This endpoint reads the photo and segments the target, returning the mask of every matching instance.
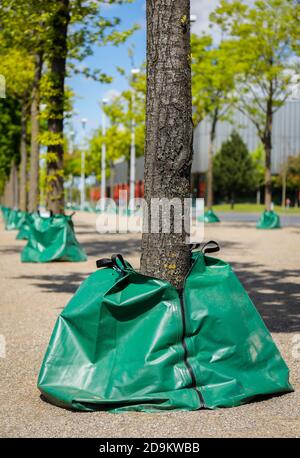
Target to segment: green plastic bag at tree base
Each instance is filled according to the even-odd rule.
[[[10,211],[11,211],[11,209],[7,207],[1,206],[1,209],[3,218],[5,225],[6,225]]]
[[[216,214],[214,213],[212,209],[210,209],[206,211],[203,216],[199,217],[198,220],[199,221],[203,222],[207,224],[213,223],[217,223],[221,221],[220,220]]]
[[[41,219],[43,220],[47,220],[49,218],[42,218],[38,212],[29,213],[27,212],[23,221],[21,225],[20,226],[19,231],[16,237],[17,240],[28,240],[31,236],[31,228],[35,223],[37,221]]]
[[[28,221],[30,228],[30,237],[27,244],[21,253],[21,262],[33,262],[42,263],[54,261],[64,261],[75,262],[86,261],[87,257],[77,240],[75,234],[71,215],[54,215],[47,218],[39,217]]]
[[[9,214],[8,212],[5,227],[6,230],[18,230],[23,222],[25,218],[26,212],[14,209],[10,209]]]
[[[139,274],[119,254],[97,262],[99,269],[84,281],[58,318],[38,377],[38,388],[47,400],[58,406],[85,411],[105,410],[113,412],[132,411],[194,410],[205,408],[232,407],[251,401],[254,397],[294,391],[289,382],[289,371],[261,318],[229,264],[218,259],[206,256],[205,252],[218,250],[215,242],[209,242],[205,250],[192,254],[192,266],[187,276],[182,295],[167,281]]]
[[[258,229],[276,229],[281,227],[280,222],[280,218],[278,214],[276,214],[273,210],[269,211],[265,210],[260,217],[256,227]]]

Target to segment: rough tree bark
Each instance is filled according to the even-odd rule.
[[[211,120],[211,124],[210,139],[208,154],[208,159],[207,182],[207,205],[210,209],[213,205],[213,163],[214,147],[216,132],[216,128],[218,119],[219,111],[217,107],[214,112]]]
[[[42,72],[43,58],[41,52],[36,54],[35,59],[35,72],[32,90],[31,107],[31,140],[30,163],[30,170],[29,177],[30,175],[29,188],[29,202],[28,207],[30,213],[36,211],[39,204],[39,151],[40,147],[39,143],[40,123],[39,119],[40,103],[40,83]]]
[[[51,76],[51,89],[52,95],[49,102],[49,110],[50,114],[48,122],[48,131],[53,140],[51,145],[51,141],[48,147],[47,168],[47,208],[55,214],[64,214],[64,191],[63,168],[63,130],[64,108],[64,86],[66,71],[67,45],[67,37],[68,25],[70,20],[69,7],[69,0],[57,0],[57,8],[53,18],[53,29],[52,54],[49,60],[49,64]]]
[[[20,150],[20,154],[21,158],[20,162],[19,181],[20,179],[19,193],[20,191],[19,198],[19,207],[21,211],[27,211],[27,131],[28,109],[27,100],[22,100],[21,119],[21,135]]]
[[[146,225],[151,221],[151,212],[150,201],[154,198],[179,198],[182,204],[184,199],[191,197],[190,184],[192,153],[192,139],[193,133],[191,93],[190,44],[190,0],[147,0],[147,96],[146,119],[145,172],[145,199],[148,205],[149,213]],[[168,281],[178,288],[182,288],[185,277],[190,267],[190,255],[189,248],[186,242],[186,234],[184,228],[181,233],[176,233],[174,229],[174,216],[173,211],[171,223],[171,233],[150,233],[143,233],[142,242],[141,272],[147,275],[155,276]],[[163,214],[161,219],[167,216]]]

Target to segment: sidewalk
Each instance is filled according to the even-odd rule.
[[[139,263],[139,237],[132,235],[98,235],[95,230],[96,215],[78,212],[74,218],[77,235],[88,255],[88,262],[82,263],[20,264],[20,252],[25,242],[15,240],[16,232],[6,232],[0,221],[0,267],[1,271],[0,286],[0,334],[6,338],[6,358],[0,358],[0,437],[209,437],[300,437],[300,348],[297,361],[292,355],[292,338],[297,333],[300,341],[300,227],[286,227],[280,230],[268,231],[257,231],[253,223],[227,222],[206,227],[205,240],[219,240],[221,247],[220,257],[232,263],[237,273],[263,317],[291,370],[291,380],[297,392],[236,408],[213,411],[177,412],[154,414],[130,413],[126,414],[92,413],[76,413],[55,407],[42,401],[36,388],[37,376],[56,318],[83,279],[95,269],[95,260],[119,252],[137,268]]]

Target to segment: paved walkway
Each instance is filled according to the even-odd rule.
[[[20,264],[20,253],[25,242],[15,240],[16,232],[5,232],[0,222],[0,266],[1,270],[0,287],[0,334],[6,337],[6,359],[0,357],[0,437],[7,437],[225,437],[300,437],[300,348],[298,360],[292,357],[292,340],[295,335],[300,335],[300,227],[288,227],[272,231],[257,231],[252,223],[225,222],[207,227],[205,236],[207,240],[214,239],[220,242],[222,249],[220,256],[233,264],[240,278],[263,316],[291,370],[291,380],[297,390],[293,393],[236,408],[213,411],[181,412],[154,414],[131,413],[127,414],[91,413],[76,413],[55,407],[42,401],[36,388],[37,375],[57,316],[83,279],[95,269],[95,260],[120,251],[137,268],[139,257],[139,239],[134,236],[99,235],[95,231],[95,215],[78,213],[74,219],[79,239],[90,256],[87,263]]]

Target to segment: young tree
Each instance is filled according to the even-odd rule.
[[[64,213],[63,161],[63,130],[65,91],[66,63],[68,49],[67,46],[68,27],[70,20],[70,4],[69,0],[58,0],[56,3],[56,9],[52,12],[49,24],[50,33],[49,38],[51,45],[48,52],[49,71],[48,74],[49,87],[48,110],[48,142],[47,165],[47,208],[55,214]]]
[[[31,57],[26,51],[12,47],[9,41],[5,40],[5,34],[3,29],[0,40],[0,56],[1,60],[0,73],[6,78],[6,89],[9,96],[19,101],[21,114],[20,123],[21,138],[20,136],[20,164],[19,181],[20,181],[18,198],[15,203],[22,211],[27,211],[27,132],[30,102],[30,89],[33,78],[33,70],[34,66]],[[15,164],[19,161],[13,161],[12,164]],[[17,174],[14,175],[17,179]]]
[[[236,196],[251,190],[255,189],[254,166],[252,159],[245,144],[240,136],[237,132],[233,131],[229,139],[222,144],[220,152],[214,157],[214,183],[216,190],[224,194],[231,204],[233,210]]]
[[[219,24],[236,54],[239,61],[241,70],[238,75],[236,93],[236,105],[255,125],[265,151],[265,206],[269,210],[271,205],[272,197],[272,187],[271,164],[273,119],[275,113],[285,102],[292,90],[291,83],[297,71],[296,50],[299,44],[300,29],[299,24],[300,3],[293,0],[256,0],[253,6],[249,6],[239,0],[232,2],[222,0],[219,6],[211,17],[214,23]]]
[[[75,65],[75,60],[81,60],[92,54],[92,45],[97,44],[102,45],[109,43],[116,45],[122,43],[136,30],[135,26],[124,32],[119,32],[115,29],[121,21],[117,18],[109,20],[101,15],[103,2],[100,0],[79,2],[75,0],[57,0],[54,5],[48,22],[49,28],[48,44],[46,51],[49,64],[47,112],[48,116],[48,134],[44,137],[48,146],[47,163],[48,170],[47,177],[47,207],[55,213],[64,213],[63,164],[63,142],[63,129],[65,94],[64,84],[67,73],[67,59],[69,59],[69,66],[75,73],[79,71]],[[92,73],[86,68],[81,71],[87,76],[103,82],[110,82],[109,78],[100,71]],[[111,0],[108,3],[123,3],[127,1]]]
[[[45,2],[42,0],[25,0],[21,2],[18,0],[2,0],[0,7],[0,20],[3,33],[7,41],[16,49],[21,53],[26,54],[30,59],[33,67],[31,81],[27,83],[27,91],[29,99],[30,111],[31,145],[30,150],[29,197],[28,207],[30,212],[36,210],[39,203],[39,146],[40,122],[39,118],[40,100],[40,82],[42,74],[43,58],[45,45],[48,33],[47,22],[51,11],[49,2]],[[20,188],[23,189],[22,182]],[[19,74],[22,78],[23,73]],[[23,170],[22,165],[21,161],[21,170]],[[21,172],[21,180],[23,175]]]
[[[210,123],[209,145],[208,154],[207,187],[207,206],[212,208],[213,202],[213,160],[217,125],[220,120],[224,120],[228,116],[234,87],[235,77],[238,70],[238,63],[236,60],[231,48],[226,41],[222,41],[218,44],[214,43],[212,37],[208,35],[198,36],[192,35],[192,86],[193,96],[194,122],[198,123],[202,121],[204,117],[208,116]]]
[[[149,218],[145,217],[144,223],[149,227],[149,231],[142,234],[141,272],[145,274],[161,278],[170,282],[177,288],[182,288],[185,277],[190,267],[190,254],[189,247],[186,243],[186,234],[184,228],[180,233],[176,233],[174,225],[174,212],[171,212],[170,233],[163,233],[161,225],[163,217],[170,217],[163,212],[160,222],[159,233],[151,233],[151,221],[153,217],[150,204],[153,198],[161,199],[165,198],[170,199],[178,198],[182,205],[185,198],[190,197],[190,177],[192,157],[192,136],[193,132],[192,113],[191,80],[190,55],[190,0],[184,0],[173,2],[162,0],[157,0],[153,2],[147,1],[147,84],[146,107],[145,181],[145,198],[147,202],[149,211]]]
[[[281,171],[281,181],[283,181],[283,174],[285,174],[286,185],[288,189],[294,192],[295,199],[295,205],[298,206],[300,198],[300,155],[296,156],[290,156],[286,162],[284,166],[284,170]],[[284,204],[285,206],[285,201]]]
[[[135,124],[135,135],[136,155],[140,156],[144,153],[145,130],[145,94],[146,90],[145,77],[145,73],[141,71],[134,81],[129,78],[129,88],[111,100],[104,106],[104,110],[108,119],[109,126],[104,137],[102,133],[102,128],[96,131],[90,141],[90,149],[88,155],[88,163],[100,181],[101,171],[100,162],[102,145],[105,141],[107,150],[106,154],[107,162],[110,172],[110,187],[112,192],[113,184],[113,166],[114,160],[122,157],[129,162],[130,156],[132,119]],[[132,107],[132,94],[134,90],[134,107]]]
[[[9,202],[8,189],[8,184],[11,168],[13,162],[18,163],[20,155],[19,154],[20,149],[21,131],[20,124],[21,126],[21,113],[19,100],[8,93],[6,99],[0,99],[0,114],[1,112],[0,121],[0,195],[4,195],[4,203],[7,207],[11,205],[11,198]]]

